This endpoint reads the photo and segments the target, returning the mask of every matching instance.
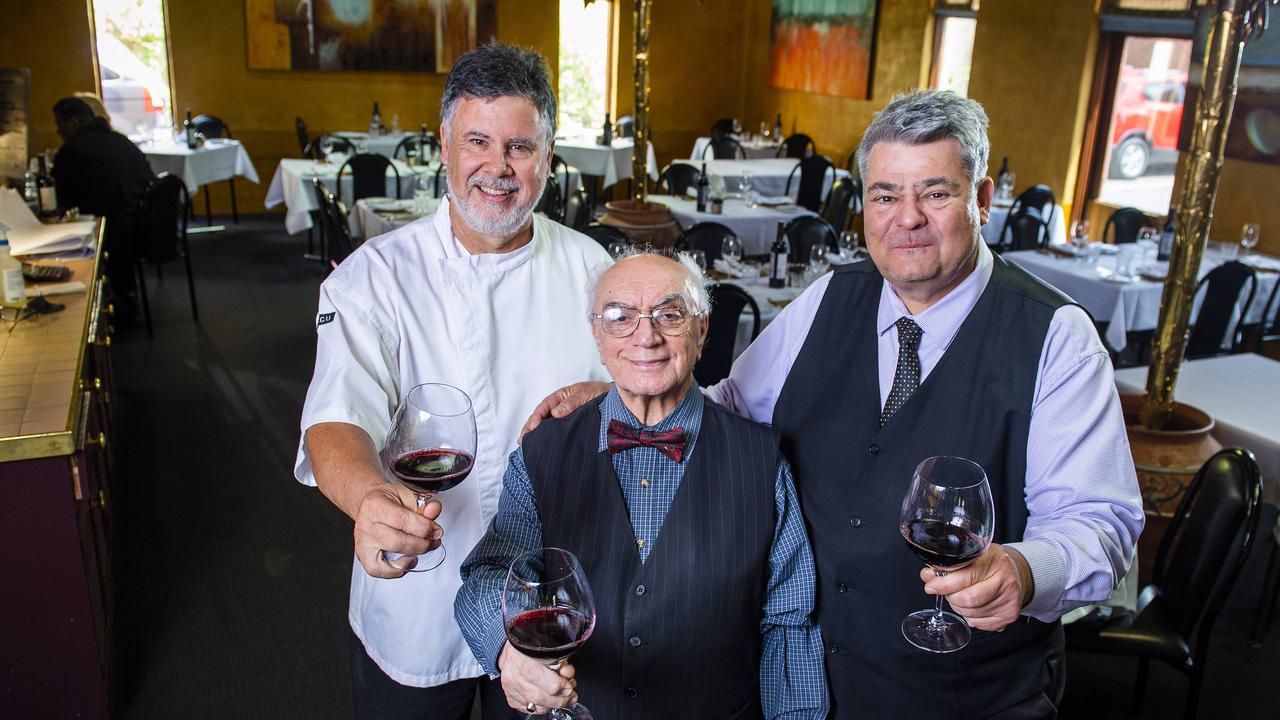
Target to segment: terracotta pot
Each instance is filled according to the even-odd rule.
[[[1211,434],[1215,424],[1212,417],[1197,408],[1181,403],[1175,403],[1172,415],[1165,429],[1153,430],[1144,427],[1139,419],[1143,398],[1138,395],[1121,395],[1121,403],[1146,515],[1146,524],[1139,542],[1140,582],[1144,585],[1149,582],[1157,548],[1172,516],[1182,498],[1186,488],[1200,468],[1222,446]]]
[[[660,248],[672,246],[679,237],[679,227],[670,215],[667,206],[659,203],[649,202],[638,204],[630,200],[606,202],[607,214],[600,218],[600,222],[618,228],[635,244],[645,244]]]

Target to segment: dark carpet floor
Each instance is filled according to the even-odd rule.
[[[300,411],[314,360],[314,311],[322,267],[301,257],[306,240],[285,236],[282,215],[249,217],[219,234],[194,235],[191,240],[201,321],[193,324],[180,265],[167,265],[162,284],[150,277],[156,337],[149,340],[141,326],[118,329],[113,348],[117,385],[117,475],[113,519],[115,580],[118,590],[115,631],[116,718],[318,719],[350,717],[345,618],[350,567],[351,523],[316,491],[299,485],[291,478]],[[1201,718],[1277,718],[1274,697],[1280,674],[1280,621],[1257,650],[1246,643],[1269,546],[1260,543],[1220,619],[1206,677]],[[1072,654],[1063,718],[1133,718],[1126,711],[1135,665],[1126,660]],[[1179,718],[1187,683],[1175,670],[1153,665],[1144,718]]]

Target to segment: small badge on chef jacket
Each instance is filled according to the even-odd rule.
[[[333,321],[336,315],[336,312],[330,312],[326,313],[319,313],[316,326],[318,328]]]

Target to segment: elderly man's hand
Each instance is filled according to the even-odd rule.
[[[561,664],[558,670],[552,670],[543,662],[520,653],[509,643],[505,643],[498,658],[502,686],[509,704],[513,709],[528,712],[529,702],[538,707],[536,712],[544,712],[549,708],[567,707],[577,701],[575,670],[567,661]]]
[[[973,628],[997,632],[1018,619],[1021,609],[1031,597],[1031,575],[1025,559],[1015,550],[992,543],[985,553],[963,568],[938,577],[931,568],[924,568],[920,574],[927,593],[944,595],[954,611],[965,618]]]
[[[609,390],[610,383],[587,381],[567,386],[553,392],[541,401],[527,420],[520,433],[520,437],[536,428],[546,417],[563,418],[591,399]]]
[[[380,578],[397,578],[402,576],[416,564],[413,556],[427,552],[440,545],[444,530],[434,522],[443,509],[439,501],[428,502],[420,516],[416,510],[416,497],[410,490],[396,485],[386,484],[366,492],[360,501],[355,521],[354,533],[355,549],[358,560],[369,575]],[[383,550],[407,555],[392,564],[382,556]]]

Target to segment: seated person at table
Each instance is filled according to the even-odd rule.
[[[489,674],[499,675],[510,706],[534,713],[572,704],[579,694],[596,718],[634,717],[747,718],[824,718],[827,710],[820,631],[810,622],[814,585],[812,559],[790,474],[775,431],[731,414],[703,397],[691,376],[707,330],[709,302],[700,272],[691,258],[641,254],[622,258],[597,281],[590,317],[596,344],[615,383],[606,394],[566,418],[545,422],[510,456],[498,511],[488,531],[461,568],[464,583],[455,602],[455,616],[473,652]],[[593,635],[558,673],[507,643],[499,600],[507,568],[517,555],[543,546],[568,549],[580,559],[596,600],[597,622]]]
[[[122,299],[131,296],[135,288],[133,244],[139,204],[154,174],[145,156],[128,138],[112,129],[106,120],[95,115],[89,104],[79,96],[60,99],[53,108],[57,130],[64,143],[55,157],[53,171],[59,208],[78,208],[83,213],[106,218],[104,248],[107,252],[107,271],[115,294]],[[127,301],[122,307],[131,307]]]

